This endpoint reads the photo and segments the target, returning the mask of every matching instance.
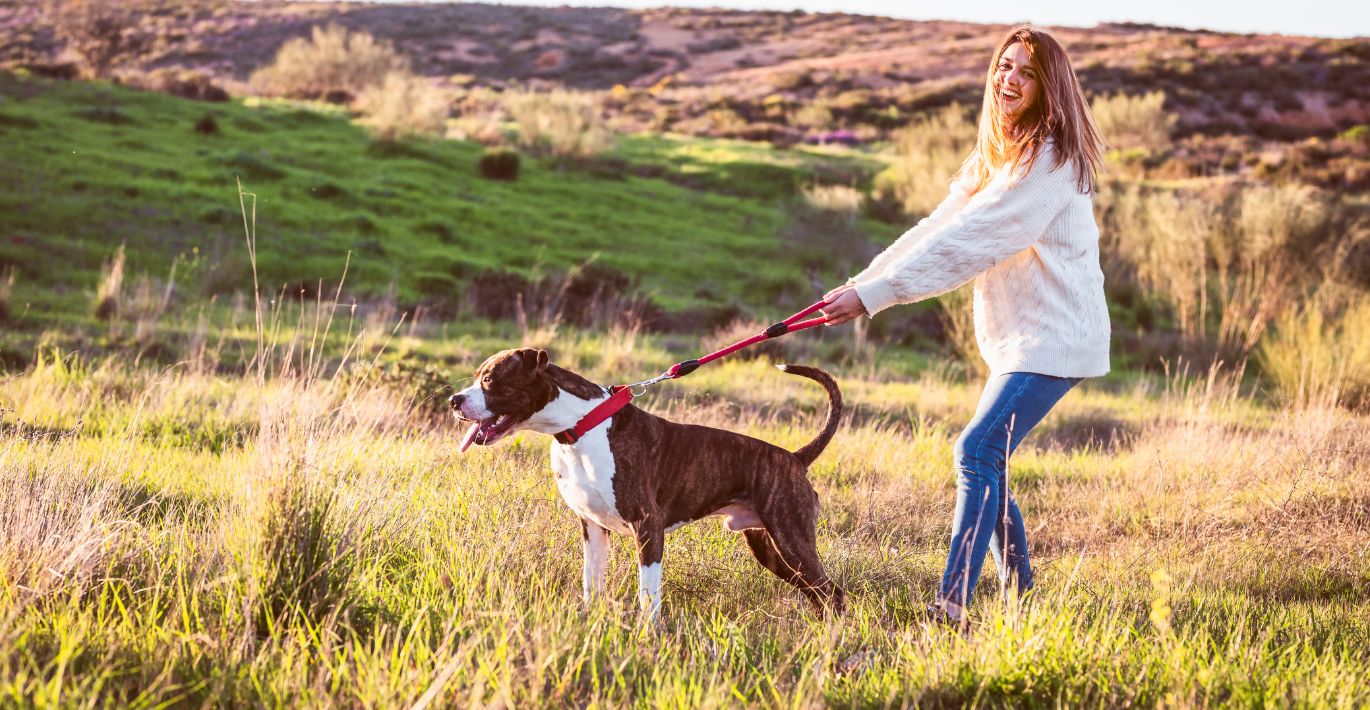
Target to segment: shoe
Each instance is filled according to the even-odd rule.
[[[928,619],[932,622],[954,628],[961,632],[963,636],[968,636],[972,625],[968,616],[955,604],[948,602],[930,604],[927,608]],[[948,607],[952,610],[960,610],[959,619]]]

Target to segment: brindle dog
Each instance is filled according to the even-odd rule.
[[[834,436],[842,409],[841,395],[833,378],[818,368],[782,365],[781,370],[818,381],[829,394],[829,410],[822,432],[795,453],[748,436],[703,426],[672,423],[629,404],[572,444],[551,443],[551,464],[560,494],[581,520],[584,544],[583,593],[587,603],[603,589],[610,531],[635,537],[639,553],[639,602],[654,618],[659,613],[661,566],[665,534],[687,523],[711,516],[722,516],[726,530],[741,532],[758,563],[801,591],[820,613],[842,613],[846,594],[824,571],[816,551],[817,494],[806,478],[806,470]],[[546,351],[525,348],[500,352],[487,359],[477,371],[474,384],[449,398],[451,407],[458,419],[473,422],[463,441],[461,451],[473,444],[489,445],[522,428],[552,435],[570,429],[610,391],[548,361]]]

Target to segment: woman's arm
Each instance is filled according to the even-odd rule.
[[[921,220],[880,253],[868,266],[855,276],[848,280],[848,284],[861,281],[880,273],[892,262],[898,259],[922,238],[945,223],[968,203],[973,186],[973,180],[968,176],[964,175],[952,182],[949,193],[931,214]]]
[[[867,270],[854,286],[868,313],[872,315],[895,304],[916,302],[954,289],[1036,242],[1064,208],[1070,197],[1078,192],[1072,167],[1069,163],[1057,166],[1053,149],[1044,147],[1025,175],[1018,169],[1001,173],[949,220],[878,271]]]

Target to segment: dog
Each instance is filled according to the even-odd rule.
[[[603,592],[610,532],[630,535],[637,543],[639,568],[638,604],[651,619],[659,618],[661,603],[660,583],[665,535],[687,523],[719,515],[726,530],[741,533],[759,564],[800,590],[819,614],[842,614],[847,594],[825,572],[816,551],[817,494],[806,478],[807,469],[835,434],[842,409],[841,395],[833,378],[821,369],[791,365],[779,366],[783,371],[818,381],[829,395],[829,410],[821,432],[794,453],[748,436],[709,427],[673,423],[629,404],[570,444],[564,435],[612,392],[549,361],[545,350],[527,348],[502,351],[488,358],[476,372],[475,383],[450,397],[449,404],[456,418],[471,424],[460,446],[463,453],[472,444],[490,446],[518,429],[558,435],[551,447],[551,466],[561,497],[580,519],[583,542],[583,598],[586,605]]]

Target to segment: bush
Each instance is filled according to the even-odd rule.
[[[1166,97],[1163,91],[1156,91],[1140,96],[1129,96],[1121,93],[1110,96],[1096,98],[1092,104],[1092,112],[1096,123],[1105,141],[1114,149],[1142,148],[1154,150],[1160,150],[1169,146],[1171,133],[1179,117],[1166,113],[1163,107]]]
[[[219,133],[220,129],[216,118],[211,114],[204,114],[194,125],[194,130],[203,135],[214,135]]]
[[[1336,309],[1325,309],[1314,303],[1281,319],[1270,336],[1262,342],[1259,354],[1263,371],[1272,381],[1279,395],[1288,403],[1298,405],[1335,403],[1362,411],[1370,408],[1370,299],[1362,293],[1338,313]]]
[[[520,167],[520,159],[518,153],[510,150],[495,150],[484,153],[479,160],[479,167],[481,175],[488,179],[494,180],[513,181],[517,179]]]
[[[908,214],[925,215],[931,212],[947,194],[950,181],[974,146],[976,127],[957,103],[917,120],[893,135],[897,158],[895,164],[876,176],[874,190],[878,200],[893,200]]]
[[[334,92],[344,92],[355,96],[372,87],[379,86],[394,72],[408,72],[410,61],[397,52],[390,43],[377,40],[368,33],[351,32],[337,25],[313,28],[311,39],[295,38],[283,43],[271,65],[254,73],[251,78],[252,85],[263,93],[297,98],[316,99]]]
[[[449,100],[445,92],[423,79],[406,72],[395,71],[388,74],[380,84],[363,91],[358,100],[360,110],[366,115],[362,123],[370,127],[378,138],[390,140],[413,135],[442,135],[449,112]]]
[[[561,90],[550,92],[511,92],[505,96],[505,106],[518,127],[520,144],[534,154],[562,159],[586,157],[598,154],[611,147],[611,135],[596,103],[590,96]]]
[[[1300,293],[1335,275],[1356,235],[1345,208],[1318,191],[1294,184],[1281,186],[1227,184],[1200,189],[1159,190],[1135,186],[1106,185],[1096,198],[1101,234],[1101,254],[1113,291],[1133,284],[1144,293],[1154,294],[1164,307],[1156,325],[1172,328],[1203,349],[1202,356],[1220,356],[1231,362],[1244,358],[1259,342],[1273,320],[1291,306]]]
[[[154,39],[154,32],[151,26],[141,22],[141,9],[134,0],[56,0],[52,5],[55,34],[66,47],[80,57],[84,72],[91,77],[104,77],[117,66],[137,56],[152,46]]]

